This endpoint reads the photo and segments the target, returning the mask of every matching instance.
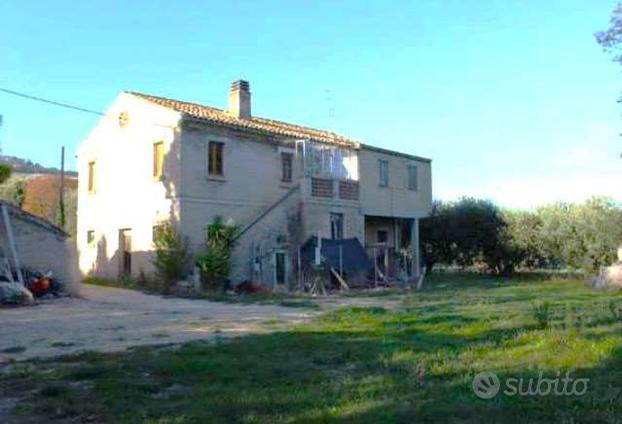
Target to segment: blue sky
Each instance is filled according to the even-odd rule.
[[[505,206],[526,208],[555,200],[578,201],[595,194],[609,195],[622,202],[621,116],[622,105],[615,103],[622,89],[621,67],[611,62],[594,40],[593,33],[605,28],[616,1],[594,0],[501,1],[489,0],[424,0],[408,2],[319,1],[315,2],[201,1],[113,1],[100,2],[0,0],[0,86],[97,110],[105,110],[121,89],[133,90],[225,107],[229,82],[239,78],[250,80],[255,115],[333,130],[371,144],[433,158],[434,198],[450,199],[465,195],[489,198]],[[3,153],[28,158],[46,165],[58,165],[61,145],[66,145],[71,156],[96,122],[97,117],[22,100],[0,93],[0,113],[5,118],[0,137]]]

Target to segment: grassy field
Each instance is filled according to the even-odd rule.
[[[383,293],[379,298],[400,299],[399,308],[390,310],[379,307],[338,309],[307,325],[284,332],[210,343],[193,343],[174,348],[140,348],[124,354],[84,354],[51,361],[16,365],[0,384],[4,396],[21,397],[15,422],[69,422],[164,423],[503,423],[622,423],[622,293],[594,292],[579,281],[519,278],[508,281],[470,276],[434,276],[423,292]],[[581,396],[508,395],[502,392],[510,377],[535,381],[541,376],[551,379],[569,371],[572,379],[589,378],[587,392]],[[495,372],[501,383],[501,392],[489,401],[475,397],[472,387],[473,376],[484,371]]]

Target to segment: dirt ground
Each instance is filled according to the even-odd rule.
[[[120,351],[132,346],[177,343],[194,340],[272,331],[294,323],[301,323],[318,314],[317,310],[257,304],[235,304],[197,300],[161,297],[124,289],[84,285],[80,291],[82,298],[63,298],[44,301],[35,306],[0,309],[0,364],[18,360],[56,356],[83,351]]]

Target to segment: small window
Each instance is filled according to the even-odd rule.
[[[282,182],[292,182],[292,173],[293,157],[293,153],[281,153],[282,176]]]
[[[417,191],[418,189],[417,169],[417,165],[410,165],[408,168],[408,186],[409,190]]]
[[[95,191],[95,179],[96,165],[95,161],[92,161],[88,163],[88,192],[90,193],[94,193]]]
[[[89,230],[88,232],[87,230],[87,244],[90,245],[94,244],[95,240],[95,233],[93,230]]]
[[[389,184],[389,164],[387,160],[382,160],[382,159],[378,161],[379,167],[379,186],[383,187],[387,187]]]
[[[388,231],[386,230],[378,230],[377,233],[377,242],[380,243],[387,243],[388,241]]]
[[[222,176],[223,174],[223,151],[224,143],[217,142],[209,142],[208,163],[208,171],[209,175]]]
[[[157,224],[152,227],[152,241],[154,244],[156,240],[163,234],[165,227],[165,225],[163,224]]]
[[[284,252],[275,252],[275,258],[274,256],[275,266],[275,284],[285,284],[287,281],[287,279],[286,256]]]
[[[153,175],[154,179],[161,179],[163,174],[164,154],[164,142],[158,142],[153,144]]]
[[[337,213],[330,213],[331,234],[331,238],[337,240],[343,239],[343,214]]]

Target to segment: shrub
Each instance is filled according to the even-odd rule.
[[[13,176],[4,183],[0,185],[0,198],[21,207],[24,201],[25,194],[27,181],[25,177],[19,176]]]
[[[614,320],[617,321],[622,321],[622,306],[619,306],[616,302],[616,301],[612,299],[609,303],[609,309],[611,313]]]
[[[3,164],[0,164],[0,184],[1,184],[8,180],[11,175],[12,171],[11,167],[7,165]]]
[[[162,283],[164,291],[170,291],[175,282],[184,276],[190,261],[190,257],[187,238],[183,237],[169,224],[165,224],[162,228],[157,231],[154,238],[155,254],[152,262],[156,270],[156,276]]]
[[[539,328],[547,328],[550,323],[550,311],[551,313],[550,303],[547,301],[538,301],[532,298],[531,302],[532,312],[533,316],[537,323]]]
[[[238,231],[238,227],[232,224],[225,223],[221,217],[217,216],[207,228],[207,250],[197,257],[197,265],[201,272],[202,279],[209,287],[214,288],[220,286],[224,289],[231,269],[231,258],[233,250],[235,246],[235,237]]]

